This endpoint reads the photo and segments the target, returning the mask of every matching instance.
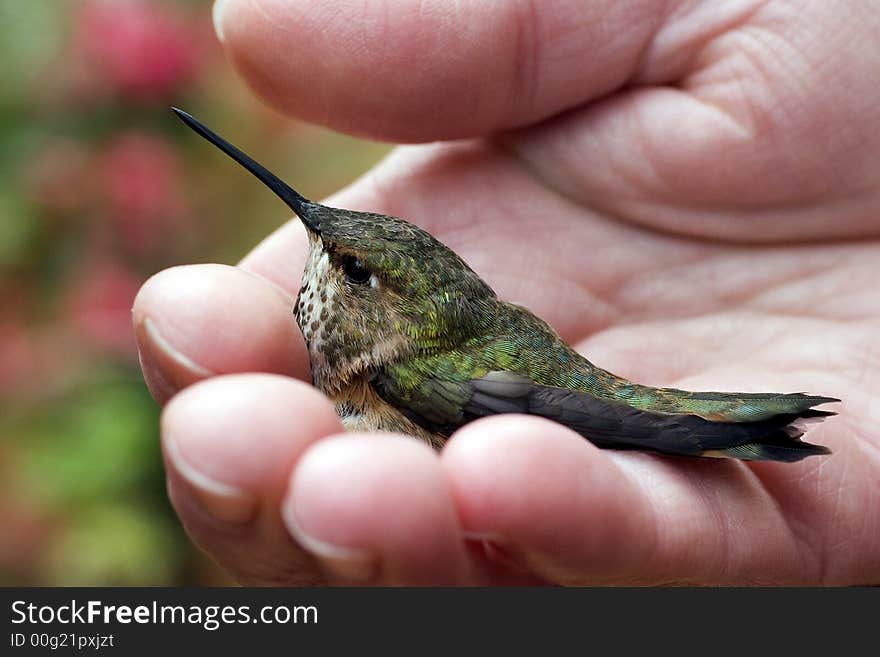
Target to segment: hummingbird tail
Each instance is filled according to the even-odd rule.
[[[508,372],[492,372],[481,379],[470,382],[471,394],[463,409],[469,419],[502,412],[518,412],[539,415],[566,425],[601,447],[617,449],[643,449],[678,455],[794,462],[809,456],[831,453],[827,448],[800,441],[806,425],[834,415],[831,411],[815,410],[813,406],[838,400],[830,398],[795,394],[777,394],[729,395],[721,393],[691,393],[702,402],[720,402],[727,407],[723,415],[717,407],[703,414],[694,411],[692,401],[661,409],[638,408],[616,400],[604,398],[582,391],[539,385],[522,376]]]
[[[817,410],[813,406],[840,401],[835,398],[797,393],[782,394],[744,393],[737,394],[723,393],[689,393],[686,405],[689,411],[710,421],[716,435],[707,441],[707,447],[702,456],[754,460],[795,462],[808,456],[830,454],[829,448],[801,441],[808,425],[819,422],[835,413],[829,411]],[[722,446],[725,434],[738,438],[727,446]],[[751,435],[751,439],[741,442],[743,431]]]
[[[802,441],[805,425],[835,414],[831,412],[808,409],[799,413],[784,413],[762,420],[750,422],[726,422],[712,421],[691,415],[654,415],[650,413],[632,420],[644,421],[656,431],[655,436],[666,436],[678,434],[680,440],[673,442],[660,438],[655,448],[665,452],[720,458],[732,458],[741,460],[794,462],[813,455],[823,455],[832,453],[827,447]],[[636,428],[631,433],[640,433]],[[650,447],[650,438],[645,446]]]
[[[703,456],[712,457],[731,458],[743,460],[794,462],[813,455],[826,455],[832,452],[826,447],[796,440],[788,439],[779,442],[766,439],[759,442],[748,443],[720,450],[712,450],[704,452]]]
[[[703,451],[703,456],[712,457],[789,462],[794,462],[813,455],[824,455],[832,453],[827,447],[804,442],[800,439],[806,430],[806,426],[820,421],[826,417],[836,415],[832,412],[809,409],[795,413],[778,415],[766,420],[753,423],[714,423],[723,434],[725,424],[740,428],[735,430],[767,427],[764,431],[759,430],[757,438],[751,441]]]
[[[826,447],[805,442],[801,440],[808,426],[836,414],[830,411],[816,410],[810,406],[839,400],[829,398],[794,394],[785,396],[787,408],[782,412],[778,412],[779,397],[767,395],[774,400],[770,403],[771,408],[765,408],[761,419],[748,421],[727,419],[723,420],[709,420],[689,415],[685,423],[693,428],[696,437],[703,448],[702,456],[751,460],[794,462],[813,455],[824,455],[832,452]],[[757,409],[753,409],[754,416],[760,414]],[[751,405],[756,405],[756,399],[752,399]]]

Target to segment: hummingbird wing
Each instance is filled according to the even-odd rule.
[[[403,412],[413,422],[430,431],[447,437],[459,427],[477,418],[503,413],[523,413],[548,418],[569,427],[600,447],[619,449],[641,449],[679,455],[724,457],[754,460],[796,461],[809,455],[830,453],[827,448],[800,441],[802,420],[827,416],[834,413],[810,409],[794,412],[777,414],[765,419],[749,422],[718,422],[687,413],[667,413],[635,408],[623,402],[597,396],[587,392],[539,384],[524,375],[508,371],[492,371],[477,379],[461,380],[438,375],[407,378],[406,373],[385,371],[376,376],[373,383],[380,396]]]

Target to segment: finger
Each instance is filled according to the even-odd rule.
[[[423,141],[479,135],[536,121],[619,87],[634,74],[648,41],[664,16],[651,2],[536,3],[532,2],[481,3],[413,2],[398,0],[364,3],[316,3],[305,0],[224,0],[215,6],[215,24],[229,57],[253,88],[275,107],[306,120],[356,134],[396,141]]]
[[[512,559],[544,578],[563,584],[764,583],[806,582],[815,576],[816,565],[799,549],[797,541],[778,514],[772,499],[757,485],[755,477],[742,464],[724,461],[673,459],[649,455],[601,451],[568,429],[536,418],[504,417],[474,423],[456,433],[442,454],[464,531],[485,535]]]
[[[194,265],[168,269],[154,276],[145,283],[134,301],[133,319],[142,368],[147,385],[158,402],[164,403],[179,390],[199,380],[218,374],[251,371],[272,372],[304,377],[308,374],[308,356],[292,316],[292,297],[259,277],[237,268],[220,265]]]
[[[299,219],[294,218],[281,226],[265,239],[239,262],[238,266],[265,279],[294,299],[300,287],[308,246],[308,242],[305,229]]]
[[[760,242],[874,235],[878,232],[876,171],[880,162],[880,133],[868,127],[877,123],[880,91],[872,88],[853,96],[852,82],[871,75],[880,47],[873,37],[880,25],[876,11],[834,12],[829,5],[815,4],[802,12],[782,4],[769,4],[757,11],[745,4],[731,5],[730,13],[699,3],[662,27],[646,56],[639,86],[508,137],[506,142],[544,182],[579,203],[661,230],[715,239]],[[671,57],[682,59],[674,86],[656,86],[671,80],[650,69]]]
[[[300,459],[292,476],[284,508],[284,517],[293,536],[314,555],[334,581],[351,584],[416,585],[449,585],[467,582],[471,572],[463,535],[459,526],[448,483],[435,451],[410,437],[387,434],[356,434],[337,437],[314,444]]]
[[[246,374],[218,377],[193,385],[173,398],[165,408],[161,419],[162,441],[170,498],[188,534],[240,583],[254,585],[281,584],[312,584],[325,581],[313,558],[292,541],[278,511],[295,461],[313,442],[342,429],[334,410],[325,398],[307,384],[276,375]]]

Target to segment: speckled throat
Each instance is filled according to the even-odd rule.
[[[303,281],[294,305],[294,314],[309,351],[313,384],[328,396],[347,431],[394,431],[416,436],[438,448],[443,443],[440,437],[414,424],[399,411],[382,400],[371,387],[364,370],[371,366],[369,355],[348,353],[341,346],[345,341],[339,323],[341,296],[333,283],[329,253],[325,253],[320,236],[309,233],[310,249],[303,275]]]
[[[309,232],[309,253],[303,275],[302,284],[294,306],[294,313],[309,352],[313,383],[329,397],[361,378],[368,378],[372,368],[395,360],[407,351],[406,339],[394,331],[386,335],[365,331],[361,324],[359,311],[347,307],[346,299],[351,300],[351,292],[346,293],[345,286],[320,235]],[[380,312],[379,308],[373,307],[372,312]]]
[[[323,249],[321,237],[309,232],[309,254],[305,267],[301,286],[294,305],[294,314],[309,352],[313,383],[320,389],[326,389],[328,361],[325,354],[328,338],[338,330],[335,316],[331,321],[331,315],[336,315],[337,310],[336,291],[330,283],[330,267],[329,256]]]

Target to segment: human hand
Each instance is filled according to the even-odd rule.
[[[879,296],[873,286],[880,273],[880,88],[871,83],[880,67],[880,18],[869,3],[692,3],[614,2],[409,3],[397,0],[348,6],[289,0],[226,0],[218,14],[228,55],[258,94],[290,114],[362,135],[398,141],[467,140],[402,148],[327,204],[397,215],[420,225],[456,251],[506,299],[528,306],[596,364],[640,383],[698,389],[806,391],[843,398],[841,414],[810,430],[810,441],[830,446],[835,453],[791,464],[679,459],[644,453],[602,451],[564,427],[532,417],[499,416],[472,423],[455,434],[440,455],[413,440],[389,435],[344,435],[330,403],[306,383],[309,362],[291,311],[306,251],[305,233],[296,219],[278,230],[235,267],[200,265],[170,269],[149,280],[135,301],[134,318],[147,384],[164,409],[162,435],[171,500],[192,538],[244,584],[372,583],[377,584],[551,583],[570,584],[839,584],[880,582]]]

